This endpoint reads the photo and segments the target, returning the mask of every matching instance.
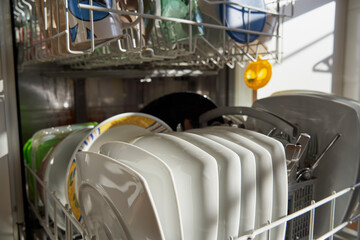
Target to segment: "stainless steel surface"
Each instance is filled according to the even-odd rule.
[[[62,77],[51,77],[41,76],[40,67],[38,68],[32,68],[19,73],[19,101],[23,142],[30,138],[37,130],[56,126],[60,126],[74,123],[74,91],[73,80]],[[50,67],[45,68],[49,69]]]
[[[285,148],[285,152],[286,154],[287,160],[291,160],[288,163],[288,173],[289,181],[294,181],[296,178],[296,173],[299,166],[299,161],[302,157],[304,153],[307,148],[307,146],[311,137],[307,134],[305,133],[301,133],[296,142],[296,144],[287,144]]]
[[[1,180],[0,191],[2,194],[0,201],[0,239],[19,239],[18,231],[19,233],[18,225],[24,222],[23,198],[22,191],[22,185],[21,164],[19,140],[16,91],[14,58],[13,53],[13,41],[12,37],[13,27],[11,23],[11,10],[10,1],[0,1],[0,64],[1,74],[0,79],[3,79],[4,91],[4,113],[0,113],[0,124],[5,124],[6,132],[0,132],[0,136],[7,136],[2,140],[0,148],[8,148],[8,153],[1,157],[0,168],[0,174]]]
[[[301,145],[289,144],[287,144],[285,148],[286,161],[287,160],[292,161],[296,161],[294,160],[298,159],[298,157],[301,151]]]
[[[310,168],[304,168],[299,170],[298,173],[297,181],[302,180],[306,180],[311,179],[312,175],[312,172],[316,169],[319,164],[321,160],[324,156],[341,136],[341,134],[336,134],[336,135],[331,141],[325,148],[323,151],[317,158],[313,164]]]
[[[80,121],[79,112],[83,112],[86,116],[82,116],[81,120],[90,121],[96,121],[100,122],[109,117],[123,112],[138,111],[144,106],[153,100],[166,94],[179,91],[190,91],[209,96],[214,101],[218,103],[222,106],[226,104],[227,96],[226,81],[223,81],[222,75],[216,75],[192,77],[185,76],[177,77],[135,78],[131,75],[132,71],[117,72],[117,74],[107,75],[105,79],[100,76],[103,71],[96,72],[92,71],[94,76],[90,77],[86,72],[82,77],[79,73],[72,76],[70,74],[62,75],[60,69],[52,68],[48,65],[40,65],[37,67],[25,68],[19,75],[20,106],[23,141],[26,141],[35,132],[40,129],[55,126],[64,125]],[[60,72],[59,76],[56,76],[55,72]],[[48,76],[49,72],[55,73]],[[83,80],[84,84],[80,84]]]
[[[285,152],[287,161],[288,161],[287,168],[289,181],[291,181],[292,180],[294,175],[295,175],[298,163],[300,154],[302,150],[302,146],[301,145],[287,144],[285,148]]]
[[[192,69],[191,68],[185,69],[158,69],[130,69],[92,70],[77,70],[45,71],[44,70],[43,75],[50,77],[68,77],[73,78],[96,77],[101,77],[105,81],[109,78],[113,78],[118,76],[122,76],[132,78],[149,78],[172,77],[193,77],[210,76],[214,76],[218,75],[218,70],[214,70]]]
[[[296,145],[300,145],[301,146],[301,150],[298,157],[296,158],[300,159],[303,155],[304,154],[308,144],[311,138],[311,136],[310,135],[305,133],[301,133],[296,143]]]

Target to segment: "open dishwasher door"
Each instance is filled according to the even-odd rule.
[[[19,141],[17,107],[16,86],[14,66],[13,47],[13,31],[11,21],[11,10],[10,1],[1,1],[0,4],[0,189],[1,195],[0,202],[0,239],[6,240],[17,239],[21,239],[21,227],[24,220],[23,205],[21,163]]]

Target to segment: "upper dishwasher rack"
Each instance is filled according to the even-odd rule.
[[[25,65],[41,62],[55,61],[62,65],[69,65],[73,68],[84,69],[148,63],[155,66],[191,67],[222,68],[226,65],[232,68],[238,63],[243,64],[249,61],[254,61],[259,55],[268,59],[281,60],[281,24],[284,18],[292,16],[294,11],[294,0],[266,0],[266,10],[229,1],[220,1],[200,0],[203,5],[216,6],[222,10],[222,23],[201,13],[201,9],[195,0],[188,1],[187,19],[164,16],[158,10],[151,13],[144,13],[144,0],[137,1],[140,7],[137,11],[121,10],[96,6],[93,0],[80,2],[77,6],[79,10],[89,12],[88,27],[88,41],[76,45],[72,44],[71,12],[69,6],[70,0],[15,0],[13,9],[16,22],[16,34],[20,55],[19,62]],[[98,40],[96,34],[96,28],[94,20],[94,13],[105,13],[134,19],[138,22],[131,27],[123,28],[120,36]],[[246,11],[247,29],[251,29],[250,22],[253,13],[261,13],[266,14],[266,21],[265,26],[261,32],[228,27],[225,23],[225,5],[238,7]],[[176,39],[176,33],[170,41],[163,34],[162,23],[172,27],[176,24],[186,31],[186,38]],[[230,31],[236,33],[243,32],[249,41],[249,36],[258,36],[256,40],[248,43],[237,43],[226,33]],[[152,22],[152,28],[146,26],[146,22]]]

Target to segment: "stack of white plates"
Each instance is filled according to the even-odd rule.
[[[38,186],[40,197],[43,203],[47,208],[49,216],[54,222],[58,228],[65,230],[65,214],[55,202],[50,195],[54,194],[62,205],[69,204],[75,217],[79,222],[83,222],[78,197],[80,183],[77,185],[76,172],[76,164],[75,155],[80,151],[98,152],[101,145],[107,142],[115,140],[120,141],[129,141],[138,136],[142,136],[145,134],[166,132],[171,130],[169,126],[160,120],[148,114],[136,113],[125,113],[114,116],[97,125],[94,129],[93,124],[72,125],[59,132],[64,135],[64,130],[69,135],[54,145],[42,161],[39,173],[40,178],[45,184],[46,188],[42,188],[40,184]],[[93,201],[100,205],[103,194],[96,194],[97,188],[90,184],[81,187],[86,190],[87,195],[83,195],[82,199],[87,199],[89,204]],[[105,210],[101,213],[101,217],[105,217],[105,220],[112,220],[116,217]],[[103,171],[98,167],[94,169],[89,166],[88,171],[93,170],[103,175]],[[119,230],[112,230],[115,225],[110,225],[109,229],[115,232],[115,236],[120,236]],[[119,207],[109,207],[112,204],[109,202],[110,205],[103,205],[101,209],[108,207],[110,209],[118,209]],[[93,229],[92,222],[89,222],[88,228]],[[73,132],[69,134],[71,128]],[[99,162],[102,167],[103,162]],[[91,177],[96,177],[93,173]],[[103,216],[102,213],[109,214]],[[139,211],[138,207],[135,211]],[[116,205],[119,202],[115,201]],[[156,237],[150,239],[157,239]],[[83,174],[87,173],[83,171]]]
[[[287,173],[284,149],[281,143],[262,134],[243,129],[227,127],[212,127],[183,132],[171,132],[169,127],[158,119],[144,114],[131,114],[132,120],[124,120],[122,116],[107,120],[96,127],[79,147],[79,153],[74,154],[73,161],[69,164],[68,185],[68,200],[78,221],[83,221],[90,234],[100,239],[172,239],[200,240],[205,239],[222,240],[250,233],[256,229],[287,215]],[[271,239],[285,239],[285,225],[281,225],[271,231]],[[135,123],[136,118],[147,119],[146,125]],[[267,233],[256,237],[256,239],[268,239]]]

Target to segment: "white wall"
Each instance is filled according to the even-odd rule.
[[[283,25],[283,60],[281,64],[273,64],[273,73],[272,78],[268,85],[263,88],[258,90],[258,98],[268,97],[273,93],[279,91],[298,89],[328,92],[332,92],[332,60],[334,45],[335,11],[336,5],[335,0],[297,0],[295,6],[295,13],[294,17],[287,19]],[[238,97],[237,105],[249,105],[249,100],[243,100],[244,96],[249,96],[249,90],[245,89],[239,89],[239,94],[243,97]],[[237,68],[238,81],[243,81],[242,73],[243,69]],[[242,83],[238,83],[238,86],[243,88]]]
[[[360,0],[349,0],[348,5],[347,23],[346,34],[345,57],[344,65],[342,94],[347,97],[355,99],[360,101]]]

